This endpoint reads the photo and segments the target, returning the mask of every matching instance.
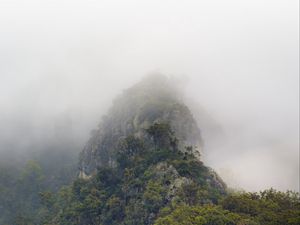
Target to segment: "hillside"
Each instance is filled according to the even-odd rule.
[[[192,146],[194,150],[200,151],[201,145],[201,138],[200,131],[190,111],[180,100],[179,91],[173,87],[167,77],[160,75],[153,75],[144,78],[141,82],[126,90],[115,100],[113,105],[107,114],[102,120],[85,147],[80,158],[80,165],[82,177],[90,175],[95,171],[97,167],[107,166],[114,167],[116,164],[116,155],[120,141],[125,138],[131,135],[141,139],[148,144],[147,148],[153,148],[149,142],[149,136],[146,130],[152,125],[156,123],[168,123],[175,136],[178,140],[177,144],[180,151],[184,151],[185,147]]]
[[[161,208],[181,199],[180,195],[201,188],[201,202],[207,202],[216,203],[216,199],[225,194],[226,186],[213,170],[203,165],[200,159],[201,143],[200,131],[189,109],[179,100],[178,91],[170,85],[168,78],[158,75],[144,78],[141,82],[126,91],[116,99],[112,107],[92,135],[80,156],[80,168],[79,177],[85,182],[99,185],[106,189],[104,202],[117,201],[113,204],[122,204],[123,208],[115,220],[111,218],[104,224],[119,223],[129,220],[139,224],[152,223]],[[186,201],[197,201],[193,195]],[[140,217],[140,212],[134,212],[142,209],[144,216]]]
[[[38,162],[30,161],[24,169],[19,178],[8,181],[6,173],[0,174],[0,199],[4,204],[0,208],[4,213],[0,220],[3,224],[28,225],[36,224],[55,225],[208,225],[300,225],[300,204],[299,193],[289,191],[284,193],[271,189],[256,193],[238,192],[230,190],[218,175],[201,161],[202,147],[202,141],[201,132],[191,112],[182,100],[181,93],[170,79],[161,75],[145,77],[141,82],[124,91],[114,102],[112,106],[97,128],[93,131],[89,140],[80,154],[78,176],[69,185],[63,186],[61,181],[54,172],[61,168],[72,168],[65,165],[57,164],[55,169],[48,170],[47,174],[53,174],[52,183],[59,184],[55,189],[49,189],[49,180],[44,182],[45,177]],[[9,189],[18,183],[17,189]]]
[[[61,211],[57,211],[54,218],[50,224],[76,224],[131,225],[154,224],[160,225],[171,224],[208,224],[212,225],[233,224],[245,225],[264,224],[283,224],[289,219],[289,224],[296,224],[299,219],[296,215],[299,210],[299,195],[290,192],[286,193],[277,192],[272,189],[258,194],[230,194],[221,178],[210,168],[204,165],[201,159],[201,133],[191,112],[181,100],[180,93],[168,78],[160,75],[145,77],[141,82],[126,90],[115,100],[112,107],[96,129],[80,155],[79,178],[68,190],[68,198],[63,197],[65,204]],[[281,213],[279,219],[274,216],[276,211]]]

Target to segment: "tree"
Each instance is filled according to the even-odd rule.
[[[211,205],[201,206],[196,206],[190,207],[192,206],[181,205],[174,209],[170,214],[160,217],[155,221],[155,225],[234,225],[238,224],[243,219],[238,215],[222,209],[221,207]]]
[[[167,123],[155,123],[152,125],[146,130],[153,140],[155,145],[156,149],[161,148],[167,148],[171,146],[171,143],[175,142],[175,144],[177,139],[173,139],[174,132],[171,129],[170,125]]]

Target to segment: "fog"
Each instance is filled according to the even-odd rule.
[[[0,0],[0,158],[7,160],[11,158],[23,158],[25,152],[32,148],[43,149],[44,144],[54,142],[63,142],[66,138],[81,148],[87,140],[91,129],[95,128],[115,97],[147,74],[157,72],[176,77],[178,84],[184,86],[186,99],[198,121],[205,143],[202,155],[205,162],[219,172],[229,186],[255,191],[265,188],[274,187],[281,190],[291,189],[299,190],[299,12],[299,4],[298,0],[284,1],[273,0],[235,1],[162,1],[68,0],[42,1]]]

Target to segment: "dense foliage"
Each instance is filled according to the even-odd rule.
[[[0,224],[7,225],[170,225],[300,225],[300,201],[298,193],[290,192],[283,193],[272,189],[257,193],[229,192],[221,178],[211,169],[203,164],[197,147],[202,146],[200,130],[189,109],[176,97],[179,93],[168,82],[164,77],[147,79],[129,89],[116,100],[108,114],[93,133],[79,156],[79,165],[77,161],[78,149],[69,142],[61,148],[50,148],[46,151],[33,151],[40,154],[28,155],[29,160],[25,165],[12,162],[6,165],[0,157]]]
[[[158,214],[162,208],[173,205],[184,203],[188,204],[215,203],[225,194],[224,184],[213,176],[214,173],[209,169],[191,153],[189,147],[185,152],[179,151],[176,145],[176,139],[168,124],[155,124],[147,130],[152,144],[146,144],[144,140],[133,136],[129,136],[120,141],[118,145],[117,160],[117,167],[101,167],[95,176],[88,180],[82,179],[78,179],[70,186],[61,190],[57,195],[43,195],[43,201],[48,204],[45,208],[51,216],[51,221],[46,223],[51,224],[149,224],[153,224]]]
[[[112,225],[116,224],[137,225],[142,224],[169,225],[271,225],[293,225],[300,224],[300,202],[298,193],[290,192],[283,193],[272,189],[256,193],[237,192],[229,193],[225,190],[225,186],[213,171],[204,165],[192,152],[191,146],[187,146],[183,151],[178,148],[176,139],[168,124],[153,124],[147,131],[151,143],[146,143],[146,140],[130,135],[119,142],[117,152],[117,165],[113,167],[99,167],[96,175],[89,179],[76,179],[71,185],[62,187],[58,190],[47,185],[47,180],[42,168],[36,161],[29,161],[22,170],[17,172],[10,169],[1,169],[0,185],[1,217],[0,224],[20,224],[77,225]]]
[[[258,193],[235,193],[229,194],[219,200],[219,204],[215,205],[211,204],[197,205],[189,205],[185,204],[177,205],[174,207],[167,207],[161,210],[159,218],[156,220],[155,225],[191,225],[195,224],[200,225],[284,225],[295,225],[300,224],[300,203],[299,194],[292,192],[288,192],[284,193],[273,189],[269,189]]]
[[[44,198],[58,191],[64,185],[70,184],[76,175],[77,161],[73,153],[51,152],[51,153],[44,151],[38,156],[35,154],[30,156],[35,160],[30,160],[25,163],[6,162],[2,161],[0,163],[0,224],[2,225],[41,224],[45,214],[44,207],[45,204],[50,204],[51,202],[46,203]]]
[[[9,190],[1,185],[1,198],[3,214],[1,224],[25,224],[72,225],[107,225],[122,224],[127,225],[144,224],[169,225],[167,224],[182,225],[196,224],[203,225],[256,225],[299,224],[300,203],[298,194],[292,192],[282,193],[272,189],[258,193],[229,193],[225,191],[225,186],[215,173],[204,165],[192,152],[191,146],[186,147],[184,151],[178,149],[176,138],[167,124],[153,124],[147,131],[152,144],[146,143],[143,139],[131,136],[122,139],[118,145],[117,158],[117,165],[113,167],[99,167],[96,175],[89,179],[76,179],[72,185],[62,187],[59,191],[49,190],[45,187],[44,176],[41,168],[35,161],[30,161],[22,171],[13,190]],[[4,220],[5,214],[15,212],[14,217],[9,220]],[[1,182],[6,178],[8,185],[9,179],[5,176],[1,176]]]

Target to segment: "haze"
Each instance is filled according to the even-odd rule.
[[[218,171],[230,186],[255,191],[271,187],[283,190],[289,189],[299,190],[299,52],[299,2],[295,0],[287,1],[236,1],[113,1],[88,1],[78,0],[42,1],[0,0],[0,157],[6,161],[12,158],[23,158],[26,152],[33,148],[43,149],[43,144],[71,139],[81,148],[88,139],[90,130],[95,128],[115,97],[124,89],[139,81],[146,74],[156,72],[177,77],[179,84],[185,87],[186,98],[198,120],[205,142],[203,157],[206,163]],[[210,121],[202,118],[203,112]]]

